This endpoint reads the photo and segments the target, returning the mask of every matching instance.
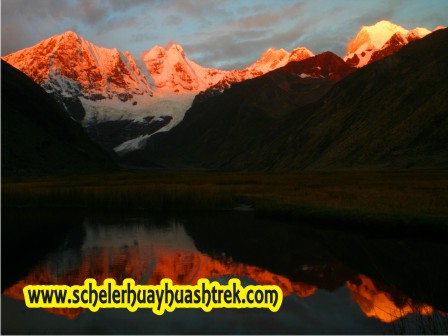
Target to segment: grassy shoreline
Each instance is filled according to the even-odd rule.
[[[405,172],[310,172],[286,173],[176,172],[124,172],[101,175],[62,176],[54,177],[2,178],[2,208],[65,208],[116,211],[181,212],[210,211],[230,209],[243,204],[253,207],[257,215],[279,219],[307,221],[316,225],[333,225],[340,228],[385,229],[395,227],[419,230],[423,228],[431,228],[447,232],[448,222],[448,172],[419,171]]]

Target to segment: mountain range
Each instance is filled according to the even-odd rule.
[[[305,110],[320,99],[338,80],[355,70],[333,53],[328,52],[297,62],[292,62],[285,66],[253,79],[234,84],[220,95],[204,98],[200,94],[195,100],[192,107],[187,111],[184,120],[169,132],[156,134],[149,139],[145,148],[126,153],[121,157],[129,164],[135,165],[145,163],[149,165],[156,162],[165,166],[179,166],[183,168],[234,168],[233,162],[238,162],[245,166],[248,153],[258,148],[263,148],[275,139],[286,117],[295,111]]]
[[[293,63],[254,79],[236,84],[220,95],[195,104],[186,113],[184,121],[167,133],[156,134],[148,140],[147,148],[123,155],[133,164],[146,161],[146,165],[157,164],[168,167],[240,170],[269,170],[398,169],[440,169],[448,167],[448,152],[446,148],[448,141],[448,86],[444,75],[448,72],[448,43],[448,29],[442,29],[405,46],[394,54],[355,71],[334,54],[324,53],[300,62]],[[302,70],[311,68],[326,72],[309,78],[301,78]],[[332,80],[327,77],[330,73],[339,75]]]
[[[278,50],[268,49],[259,60],[245,69],[228,71],[203,67],[190,60],[185,54],[182,46],[171,42],[164,47],[156,46],[144,53],[140,60],[135,60],[130,53],[96,46],[70,30],[60,35],[51,37],[40,42],[36,45],[5,56],[4,60],[26,74],[60,102],[74,119],[82,123],[89,135],[107,150],[131,150],[138,147],[151,134],[157,131],[167,131],[180,122],[185,112],[190,106],[196,94],[210,87],[227,87],[231,84],[255,77],[282,66],[288,62],[304,59],[314,55],[307,48],[297,48],[290,53],[282,49]],[[119,136],[111,138],[111,129],[123,129]]]
[[[171,41],[165,46],[155,46],[135,60],[130,53],[96,46],[70,30],[60,35],[54,36],[40,42],[34,46],[6,55],[3,59],[27,75],[57,99],[74,119],[82,123],[90,137],[104,148],[121,154],[144,147],[147,139],[156,132],[167,131],[182,121],[186,110],[190,107],[195,96],[200,93],[204,98],[219,94],[235,83],[254,78],[281,67],[293,61],[300,61],[315,55],[308,49],[301,46],[289,52],[283,49],[269,49],[253,64],[241,70],[221,70],[200,66],[187,57],[182,46]],[[347,54],[344,58],[349,65],[358,67],[396,52],[400,47],[429,33],[427,29],[419,28],[409,31],[387,21],[381,21],[371,27],[362,27],[355,39],[349,44]]]
[[[130,53],[99,47],[70,31],[49,38],[34,45],[1,58],[27,75],[60,103],[70,116],[81,124],[91,139],[108,151],[118,153],[123,162],[135,164],[176,164],[191,166],[240,168],[247,167],[246,159],[250,157],[243,149],[256,153],[256,158],[250,161],[256,169],[285,168],[290,164],[281,164],[278,158],[288,151],[289,145],[282,143],[279,148],[281,133],[292,125],[299,129],[309,116],[317,114],[329,100],[339,106],[346,104],[331,94],[345,83],[356,81],[357,75],[364,73],[364,69],[354,70],[361,67],[375,65],[383,58],[388,59],[409,43],[434,34],[424,28],[406,29],[387,21],[381,21],[372,26],[364,26],[350,43],[343,59],[329,52],[315,55],[307,48],[300,47],[289,52],[283,49],[268,49],[256,62],[242,70],[221,70],[200,66],[188,58],[180,45],[170,41],[166,46],[156,46],[144,53],[140,59],[134,59]],[[375,86],[376,75],[359,79],[358,86]],[[358,88],[352,87],[345,95],[347,100],[359,101]],[[291,165],[297,168],[313,167],[311,159],[300,158],[302,163]],[[398,75],[388,79],[395,83],[403,79]],[[420,73],[421,64],[416,64],[415,75]],[[334,115],[328,111],[326,119],[331,120]],[[369,91],[369,99],[378,93]],[[296,136],[289,135],[290,142]],[[228,151],[221,148],[224,143]]]

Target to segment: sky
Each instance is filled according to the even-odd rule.
[[[305,46],[316,54],[329,50],[343,57],[349,41],[355,37],[362,25],[370,25],[385,19],[409,29],[424,27],[431,30],[439,25],[448,26],[448,0],[442,0],[289,0],[81,0],[1,0],[1,56],[35,44],[44,39],[71,30],[97,45],[131,52],[136,59],[157,44],[163,46],[172,41],[182,45],[188,58],[203,66],[225,69],[241,69],[257,60],[269,48],[283,48],[289,51],[297,47]]]

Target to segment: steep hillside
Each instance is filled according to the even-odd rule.
[[[88,139],[81,127],[69,117],[56,101],[28,77],[2,60],[1,68],[2,100],[2,111],[1,115],[2,129],[1,147],[2,163],[2,175],[17,175],[83,172],[114,169],[115,165],[106,153]]]
[[[435,32],[422,39],[409,44],[393,55],[365,67],[344,78],[323,98],[306,121],[292,117],[286,122],[291,126],[278,136],[270,148],[270,152],[282,152],[273,166],[278,169],[332,169],[359,168],[402,169],[448,168],[448,83],[445,78],[448,71],[448,29],[443,29]]]

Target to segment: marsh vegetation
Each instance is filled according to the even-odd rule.
[[[259,215],[291,220],[304,219],[310,222],[323,222],[330,219],[336,225],[362,225],[366,227],[378,224],[395,226],[401,223],[419,230],[424,225],[446,231],[446,222],[448,218],[448,174],[444,172],[350,172],[250,173],[180,172],[125,172],[95,175],[23,178],[4,178],[2,182],[2,207],[73,208],[92,210],[109,210],[120,211],[135,210],[153,213],[168,212],[220,211],[244,205],[250,206]]]

